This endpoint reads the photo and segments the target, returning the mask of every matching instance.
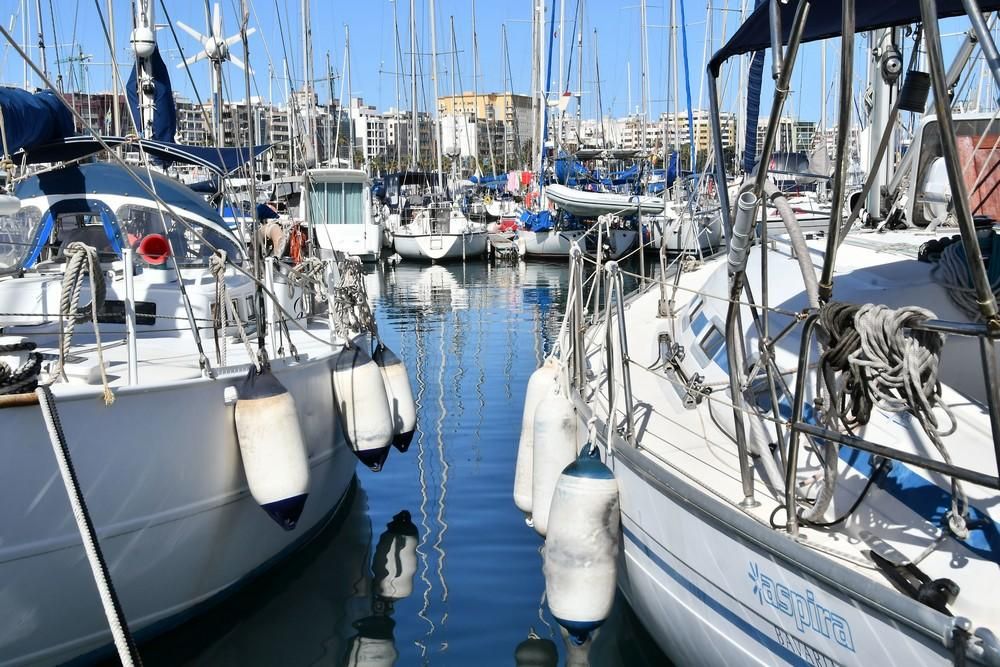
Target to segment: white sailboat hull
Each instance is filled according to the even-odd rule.
[[[565,258],[569,256],[571,249],[575,243],[579,242],[584,251],[593,254],[588,248],[587,239],[582,238],[587,234],[586,230],[551,230],[539,232],[527,230],[518,230],[518,240],[523,242],[524,254],[540,258]],[[635,230],[621,229],[615,229],[611,231],[609,245],[610,253],[606,247],[603,259],[618,259],[635,248],[638,238],[638,234]],[[596,231],[590,234],[596,244]]]
[[[894,620],[890,614],[842,587],[821,579],[801,562],[797,565],[750,537],[757,530],[770,531],[735,511],[711,513],[720,504],[677,477],[657,469],[657,478],[639,469],[622,455],[612,456],[621,499],[623,567],[619,575],[619,587],[659,646],[678,664],[719,665],[952,665],[950,651],[939,641]],[[781,535],[772,535],[781,539],[784,554],[796,550],[809,551]],[[916,609],[928,617],[939,616],[943,626],[947,619],[931,610]]]
[[[606,214],[625,215],[634,215],[638,209],[642,215],[652,215],[663,211],[664,203],[660,198],[648,196],[634,196],[603,192],[590,192],[561,185],[550,185],[545,188],[545,196],[562,209],[574,215],[584,217],[595,217]]]
[[[488,235],[485,231],[451,234],[410,234],[400,229],[394,236],[395,251],[404,259],[437,261],[478,257],[485,253]]]
[[[309,460],[309,495],[295,531],[285,532],[255,503],[248,490],[234,427],[234,407],[223,400],[226,387],[241,384],[246,369],[217,369],[218,379],[202,379],[196,369],[185,369],[190,379],[117,389],[114,405],[104,407],[100,386],[54,384],[57,407],[81,486],[129,626],[140,638],[172,625],[195,611],[196,607],[258,573],[295,548],[337,508],[354,478],[355,460],[336,424],[328,355],[318,355],[298,363],[272,362],[273,373],[293,395]],[[110,646],[111,637],[38,407],[3,407],[4,435],[0,443],[5,466],[0,519],[4,534],[0,552],[0,614],[5,620],[0,633],[0,665],[54,664]]]

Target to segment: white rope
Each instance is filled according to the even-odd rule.
[[[129,631],[91,520],[72,462],[58,415],[54,398],[49,387],[42,385],[35,390],[49,437],[83,545],[121,663],[127,667],[142,663]]]
[[[931,271],[931,277],[940,285],[946,289],[948,295],[955,305],[973,321],[981,321],[982,313],[976,291],[973,285],[969,263],[962,242],[952,242],[941,251],[939,259]],[[996,297],[1000,301],[1000,274],[990,281],[990,287]]]
[[[79,305],[83,284],[84,272],[88,275],[91,294],[90,313],[97,346],[96,351],[104,390],[103,397],[105,404],[109,406],[114,402],[114,395],[110,388],[103,355],[98,320],[98,312],[103,308],[106,292],[105,277],[101,269],[97,249],[80,242],[71,242],[62,250],[68,261],[63,275],[60,305],[60,323],[59,356],[52,373],[53,378],[65,377],[65,363],[70,351],[74,329],[78,318],[82,316]]]
[[[228,297],[228,290],[225,279],[225,271],[227,266],[226,257],[224,251],[219,251],[210,258],[210,270],[216,281],[216,307],[220,317],[223,339],[220,352],[221,360],[221,365],[226,366],[226,332],[229,320],[233,323],[246,350],[249,359],[256,369],[258,373],[262,371],[262,365],[249,340],[242,322],[238,315],[232,302]]]

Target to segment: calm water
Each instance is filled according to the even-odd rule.
[[[371,275],[370,284],[382,336],[407,364],[418,405],[418,432],[408,453],[391,452],[386,468],[378,475],[358,467],[359,486],[344,515],[307,547],[206,614],[142,648],[145,664],[254,665],[512,665],[517,647],[533,632],[559,651],[558,665],[668,665],[619,595],[613,615],[590,646],[568,648],[542,601],[541,541],[512,504],[512,485],[524,390],[529,376],[547,351],[559,327],[568,277],[565,263],[495,267],[478,264],[422,267],[410,263]],[[387,523],[405,509],[419,532],[418,561],[412,594],[387,609],[372,600],[372,554]]]

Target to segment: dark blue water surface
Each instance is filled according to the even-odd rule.
[[[567,285],[568,268],[563,263],[494,267],[473,263],[448,266],[403,265],[373,272],[368,282],[383,340],[406,362],[418,405],[418,431],[408,452],[393,451],[384,470],[376,474],[358,466],[359,485],[340,517],[307,547],[202,616],[141,648],[146,664],[253,665],[444,665],[469,666],[558,664],[552,661],[515,662],[515,652],[557,650],[559,665],[668,665],[619,594],[612,616],[590,646],[568,646],[543,601],[541,541],[512,503],[512,487],[524,392],[528,378],[548,350],[559,327]],[[378,539],[394,516],[406,510],[418,532],[417,568],[410,596],[389,604],[373,595],[371,559]],[[530,635],[539,637],[533,644],[522,644]]]

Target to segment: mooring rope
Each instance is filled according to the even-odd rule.
[[[97,537],[73,464],[51,390],[47,385],[41,385],[35,391],[49,437],[83,545],[120,660],[127,667],[141,664],[140,656],[130,632]]]
[[[90,313],[97,346],[96,350],[104,392],[103,396],[105,404],[110,406],[114,401],[114,395],[110,388],[103,356],[98,320],[98,312],[103,309],[106,293],[105,278],[96,249],[81,242],[71,242],[62,250],[67,260],[62,282],[62,288],[60,302],[60,320],[59,355],[52,372],[54,378],[65,377],[65,364],[70,352],[75,325],[84,315],[79,303],[84,281],[84,274],[88,275],[91,294]]]
[[[6,363],[0,360],[0,395],[31,392],[37,387],[39,374],[41,369],[42,355],[35,351],[36,346],[34,342],[27,341],[18,343],[0,344],[0,354],[12,352],[27,352],[27,359],[14,370]]]

